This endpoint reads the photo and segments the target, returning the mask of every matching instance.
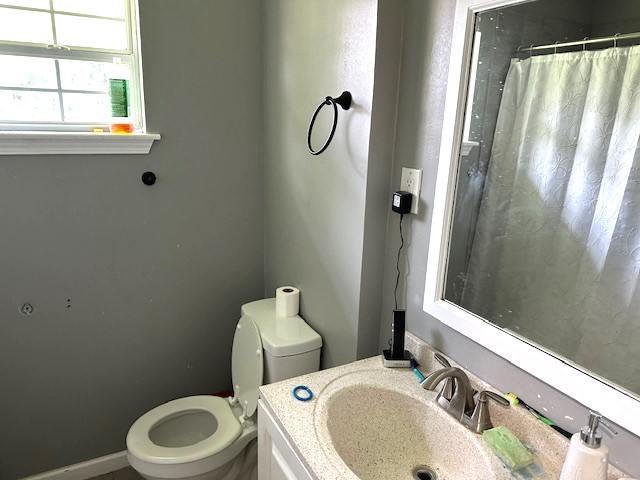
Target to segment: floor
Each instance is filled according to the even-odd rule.
[[[88,479],[86,480],[144,480],[131,466],[126,468],[122,469]]]

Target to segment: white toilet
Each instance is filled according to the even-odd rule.
[[[206,395],[186,397],[171,401],[157,407],[143,415],[131,426],[126,439],[129,461],[132,467],[148,480],[173,479],[204,480],[257,480],[256,411],[260,385],[278,381],[318,370],[322,341],[320,336],[299,317],[276,317],[275,299],[265,299],[243,305],[233,341],[232,362],[232,377],[235,397],[227,399]]]

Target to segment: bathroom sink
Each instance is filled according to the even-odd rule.
[[[448,480],[478,478],[500,478],[503,473],[490,458],[479,436],[467,430],[436,405],[433,392],[417,392],[407,393],[384,387],[366,375],[354,374],[339,379],[336,385],[330,385],[319,395],[315,413],[315,424],[318,437],[325,452],[336,468],[342,471],[346,478],[373,479],[392,479]]]

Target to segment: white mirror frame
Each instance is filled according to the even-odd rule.
[[[446,268],[462,133],[474,29],[474,18],[478,12],[519,3],[524,0],[457,0],[449,69],[448,82],[432,219],[423,310],[442,322],[587,407],[598,411],[607,418],[636,435],[640,436],[640,401],[631,393],[584,369],[577,365],[496,326],[443,299],[444,293]]]

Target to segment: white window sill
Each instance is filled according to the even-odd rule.
[[[46,155],[69,154],[148,154],[154,141],[162,137],[158,134],[135,133],[131,134],[121,134],[82,132],[71,133],[67,132],[0,132],[0,155]]]
[[[479,146],[479,142],[469,141],[462,141],[461,151],[461,155],[464,156],[468,156],[473,148],[474,147]]]

